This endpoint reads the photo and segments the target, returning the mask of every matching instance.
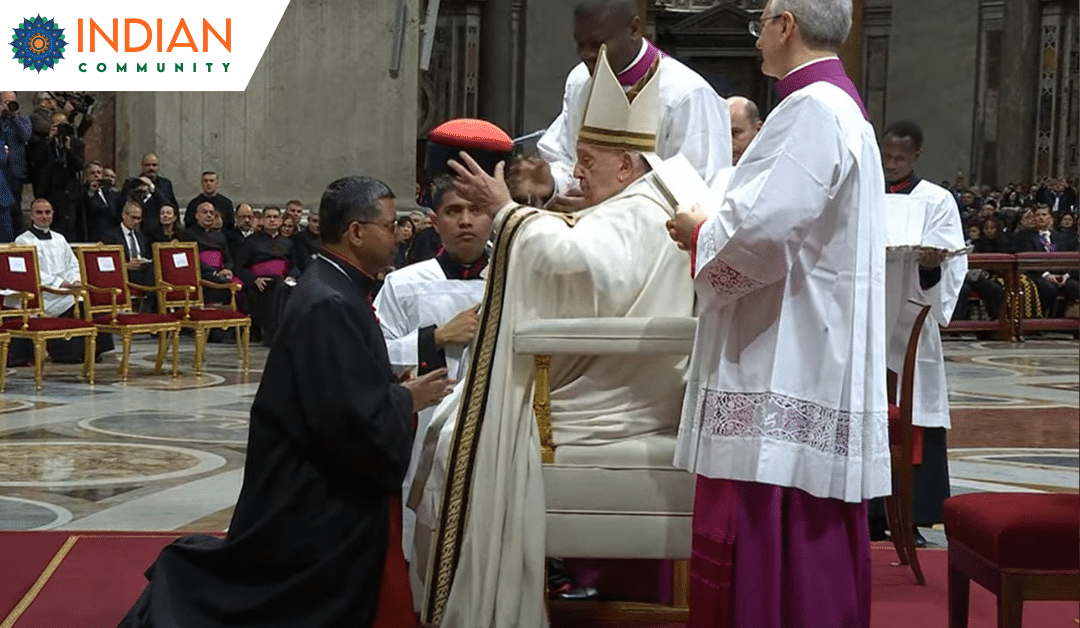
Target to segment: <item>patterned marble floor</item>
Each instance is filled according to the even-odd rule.
[[[77,366],[47,364],[43,390],[35,392],[30,368],[8,369],[8,391],[0,396],[0,530],[53,529],[219,531],[226,528],[241,484],[248,415],[267,349],[252,346],[252,372],[242,373],[234,345],[210,345],[205,374],[197,378],[191,371],[193,347],[188,337],[181,344],[181,376],[153,375],[154,342],[137,340],[133,348],[132,376],[126,384],[117,380],[117,355],[108,353],[99,367],[96,386],[80,383]],[[1024,344],[946,340],[954,428],[949,435],[953,491],[1078,491],[1080,359],[1076,340],[1030,340]],[[926,535],[933,546],[944,544],[943,533],[931,531]]]

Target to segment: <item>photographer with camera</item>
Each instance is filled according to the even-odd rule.
[[[23,230],[21,202],[22,187],[28,176],[27,161],[27,146],[32,134],[32,126],[29,118],[18,115],[19,105],[16,92],[12,91],[0,92],[0,242],[12,242],[17,234]]]
[[[96,100],[91,96],[81,92],[37,92],[34,98],[35,110],[31,115],[34,136],[32,141],[37,142],[43,141],[48,137],[52,114],[58,111],[65,113],[68,117],[69,121],[73,123],[77,122],[75,132],[76,137],[82,138],[93,123],[92,111]]]
[[[85,166],[84,144],[77,136],[76,128],[69,122],[66,113],[57,111],[52,114],[49,135],[44,141],[36,143],[32,148],[31,161],[33,167],[31,176],[35,197],[48,199],[54,210],[54,222],[58,231],[65,233],[75,233],[75,210],[81,195],[79,174]]]

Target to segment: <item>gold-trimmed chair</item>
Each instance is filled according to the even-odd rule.
[[[195,337],[195,374],[201,376],[208,333],[209,329],[223,329],[236,328],[238,332],[237,343],[244,371],[249,370],[250,318],[236,308],[236,293],[242,287],[235,283],[217,283],[202,279],[200,273],[200,259],[196,242],[153,243],[154,267],[158,305],[160,313],[174,315],[180,322],[182,327],[192,329]],[[224,307],[211,307],[204,304],[203,287],[230,290],[230,303]]]
[[[0,246],[0,294],[3,298],[3,306],[0,310],[0,329],[7,332],[14,338],[27,338],[33,343],[35,388],[41,390],[46,341],[57,339],[69,340],[75,337],[86,337],[82,376],[90,385],[94,384],[94,372],[97,329],[92,323],[77,318],[45,317],[42,293],[72,296],[78,301],[85,299],[85,291],[80,288],[61,289],[41,285],[37,249],[32,246]]]
[[[0,332],[0,392],[4,392],[6,389],[6,383],[7,361],[9,350],[10,341],[11,337],[9,333],[4,332]]]
[[[688,615],[689,559],[691,551],[694,475],[672,465],[676,439],[674,431],[601,446],[554,446],[548,370],[552,356],[632,356],[689,355],[693,345],[696,318],[607,318],[540,320],[519,323],[514,332],[514,352],[534,357],[534,410],[540,435],[546,505],[546,555],[555,558],[665,559],[674,561],[672,605],[609,601],[548,601],[552,618],[565,621],[584,620],[641,625],[686,622]]]
[[[128,378],[131,342],[134,334],[156,334],[158,338],[158,350],[155,362],[155,373],[161,373],[168,341],[171,337],[173,354],[171,375],[178,376],[178,364],[180,321],[173,316],[157,313],[138,313],[133,310],[130,290],[134,284],[128,283],[124,263],[124,248],[120,245],[99,245],[77,246],[76,251],[80,267],[81,283],[88,293],[83,305],[84,318],[94,324],[100,332],[118,334],[122,341],[122,357],[117,373],[125,382]]]

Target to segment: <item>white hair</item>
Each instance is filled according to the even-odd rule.
[[[785,11],[791,12],[799,26],[803,40],[810,48],[838,52],[849,34],[852,20],[852,0],[774,0],[772,4],[772,15],[778,15]]]

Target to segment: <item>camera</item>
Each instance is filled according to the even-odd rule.
[[[50,93],[52,94],[59,108],[64,108],[69,101],[73,107],[73,111],[88,116],[92,115],[96,100],[89,93],[83,92],[61,92],[55,91]]]
[[[14,114],[18,112],[19,108],[19,104],[16,100],[11,100],[6,103],[6,107],[2,110],[7,113]]]
[[[76,129],[74,125],[70,123],[62,123],[57,126],[57,135],[60,137],[75,137],[76,133]]]

